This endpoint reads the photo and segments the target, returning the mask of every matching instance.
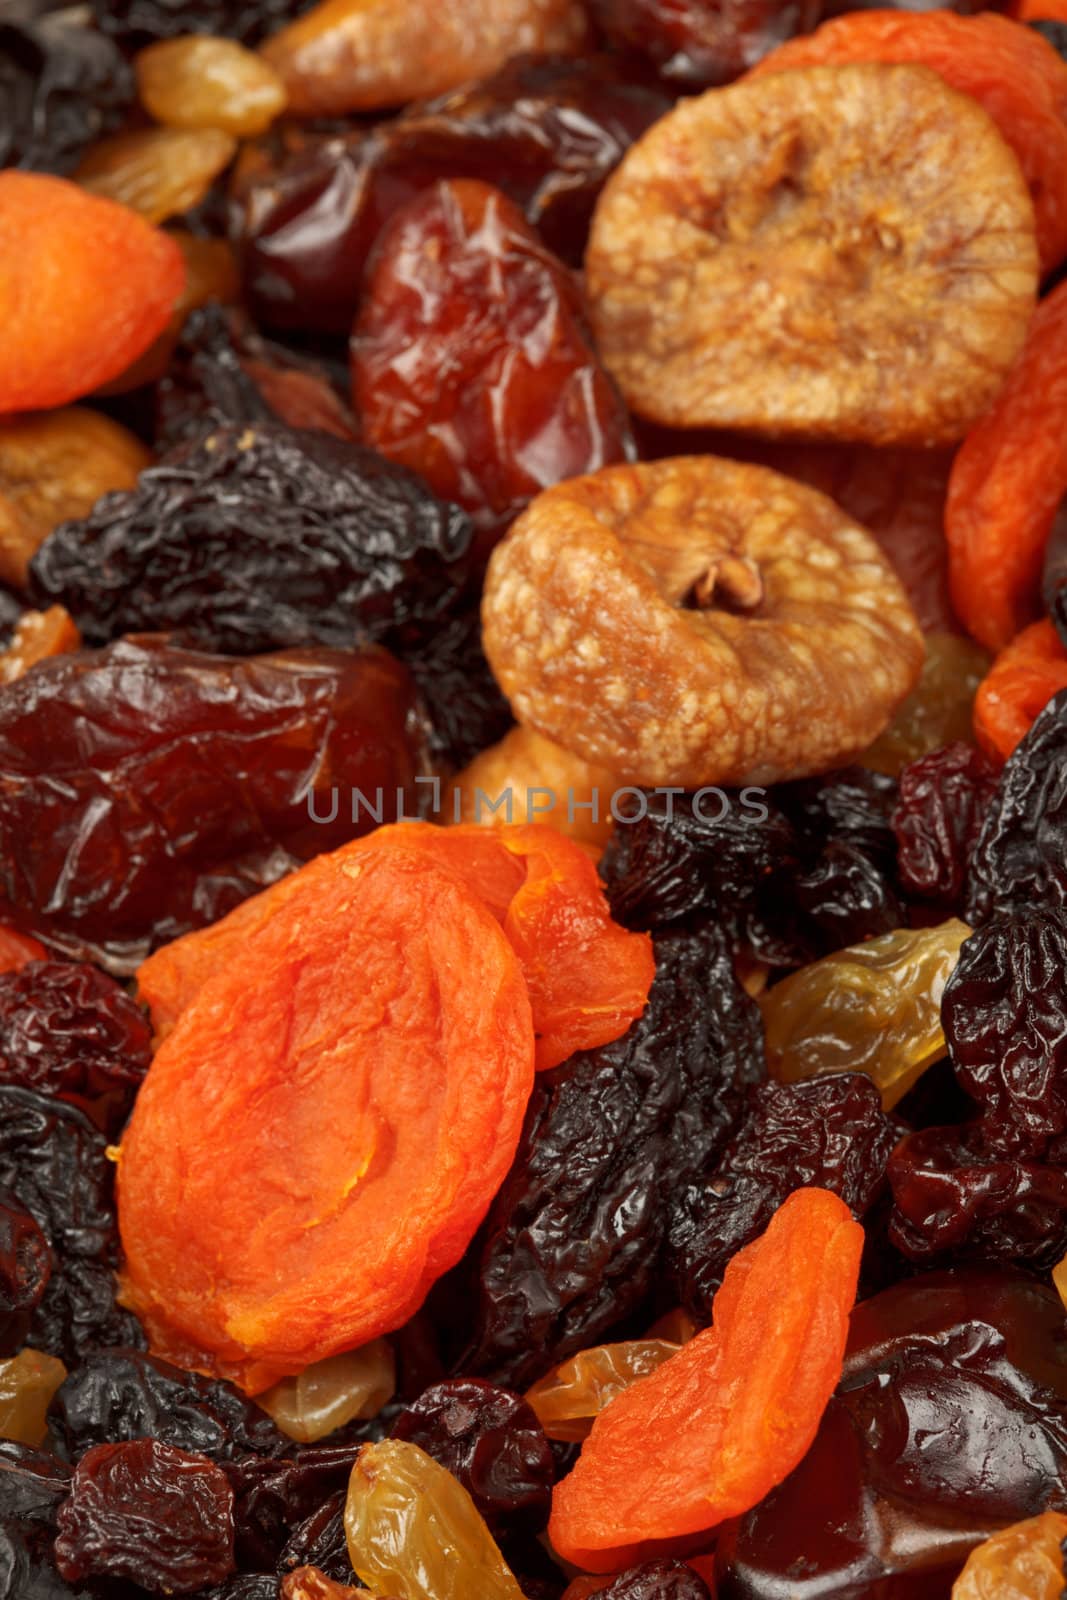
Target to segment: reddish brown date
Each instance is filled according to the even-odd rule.
[[[784,40],[815,28],[823,13],[823,0],[591,0],[590,9],[595,20],[611,41],[639,52],[655,65],[664,77],[693,88],[723,85],[748,70]]]
[[[353,394],[368,442],[388,458],[420,472],[437,495],[469,510],[486,546],[541,489],[634,456],[625,408],[599,362],[584,324],[580,291],[568,270],[545,249],[516,206],[499,191],[473,179],[440,183],[404,208],[386,228],[371,260],[367,291],[352,338]]]
[[[412,680],[399,662],[377,647],[361,654],[309,648],[241,659],[178,649],[159,637],[142,636],[100,650],[56,657],[0,691],[0,903],[3,917],[70,954],[105,957],[114,971],[130,971],[151,944],[213,921],[300,859],[332,848],[373,824],[365,808],[353,823],[352,790],[382,794],[385,816],[395,816],[400,795],[411,815],[423,762],[423,730]]]

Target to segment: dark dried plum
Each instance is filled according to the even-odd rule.
[[[255,43],[308,8],[314,0],[91,0],[98,27],[117,40],[123,49],[132,51],[159,39],[172,38],[198,33],[226,36],[247,43]]]
[[[591,13],[611,41],[640,53],[655,65],[663,77],[693,88],[719,86],[741,75],[781,43],[799,33],[807,33],[822,19],[823,0],[591,0]]]
[[[713,925],[676,929],[656,939],[656,976],[645,1013],[621,1040],[595,1051],[578,1053],[562,1066],[538,1075],[515,1163],[489,1214],[474,1316],[474,1345],[461,1366],[515,1387],[524,1387],[560,1359],[598,1341],[606,1331],[642,1306],[656,1280],[672,1206],[680,1193],[709,1169],[734,1128],[744,1088],[764,1077],[759,1011],[737,984],[726,945]]]
[[[439,765],[456,770],[465,766],[479,753],[500,740],[512,725],[511,708],[496,682],[482,648],[480,616],[476,604],[441,623],[430,638],[405,653],[405,660],[417,685],[429,718],[430,730],[429,745]]]
[[[711,1600],[707,1586],[693,1569],[680,1561],[662,1558],[650,1561],[621,1573],[601,1592],[601,1600]]]
[[[81,1108],[105,1132],[114,1136],[122,1127],[151,1059],[151,1028],[144,1013],[115,981],[92,965],[67,962],[32,962],[19,971],[0,974],[0,1081],[55,1096]]]
[[[187,1594],[224,1580],[235,1570],[233,1547],[233,1493],[221,1469],[206,1459],[151,1439],[94,1446],[80,1460],[72,1476],[69,1498],[59,1507],[55,1549],[57,1566],[62,1576],[73,1583],[96,1574],[129,1579],[155,1594]]]
[[[48,18],[34,26],[0,25],[0,168],[13,167],[62,174],[72,169],[85,146],[120,124],[135,95],[132,75],[113,44],[96,32],[58,18]]]
[[[991,802],[972,855],[967,896],[968,921],[977,926],[995,913],[1067,904],[1067,692],[1057,693],[1039,714],[1007,762]]]
[[[718,1543],[716,1572],[719,1600],[884,1600],[930,1600],[947,1595],[969,1549],[1000,1527],[1061,1504],[1067,1461],[1067,1370],[1063,1310],[1056,1294],[1021,1273],[983,1269],[961,1269],[910,1279],[859,1305],[853,1314],[842,1382],[826,1411],[815,1442],[798,1468],[744,1517],[724,1527]]]
[[[52,1254],[47,1240],[34,1217],[8,1195],[0,1194],[0,1358],[12,1357],[25,1344],[34,1314],[45,1292],[52,1270]]]
[[[892,827],[892,810],[897,797],[897,781],[886,775],[858,765],[835,770],[822,776],[799,780],[775,787],[774,797],[794,823],[802,837],[814,848],[833,842],[850,846],[860,851],[885,872],[891,870],[896,857],[896,843]]]
[[[34,1218],[51,1246],[55,1263],[48,1286],[31,1325],[31,1345],[74,1365],[85,1353],[103,1346],[144,1343],[137,1320],[115,1305],[115,1273],[118,1260],[118,1242],[113,1200],[113,1168],[106,1155],[106,1140],[80,1112],[69,1106],[25,1090],[0,1086],[0,1190],[10,1193]]]
[[[223,428],[177,451],[166,461],[142,474],[136,490],[106,496],[85,521],[65,523],[48,537],[31,562],[30,587],[40,607],[60,602],[71,612],[87,642],[100,644],[129,631],[176,630],[197,646],[238,655],[317,643],[340,649],[402,631],[406,639],[422,638],[455,603],[471,531],[464,513],[436,501],[416,476],[353,443],[317,433],[268,424]]]
[[[401,798],[413,816],[418,795],[415,778],[427,770],[422,717],[407,670],[376,646],[362,652],[298,650],[241,660],[178,649],[147,635],[102,650],[52,658],[0,692],[0,915],[71,953],[103,957],[118,971],[132,971],[152,943],[211,922],[302,859],[330,849],[371,826],[372,816],[353,797],[381,795],[380,817],[396,817]],[[38,841],[32,857],[23,848],[27,837]]]
[[[899,795],[891,817],[898,847],[897,864],[899,882],[906,895],[933,904],[947,914],[956,911],[962,904],[970,859],[996,787],[997,773],[991,762],[977,748],[957,742],[911,762],[900,776]]]
[[[522,1531],[538,1533],[547,1523],[555,1468],[550,1444],[532,1408],[516,1394],[475,1379],[453,1379],[431,1387],[396,1419],[391,1431],[392,1437],[414,1443],[447,1468],[463,1484],[497,1538]]]
[[[711,1301],[732,1255],[764,1231],[777,1207],[797,1188],[811,1184],[837,1192],[861,1219],[885,1186],[886,1164],[902,1130],[883,1112],[877,1087],[865,1075],[848,1073],[815,1078],[793,1084],[765,1083],[749,1090],[738,1130],[707,1174],[680,1194],[672,1217],[670,1247],[673,1282],[686,1308],[704,1325],[710,1320]]]
[[[251,1454],[275,1458],[293,1452],[292,1443],[278,1430],[267,1414],[227,1382],[181,1370],[158,1358],[136,1350],[108,1349],[87,1354],[58,1390],[49,1409],[49,1424],[72,1458],[100,1443],[128,1441],[147,1437],[220,1462]]]
[[[604,182],[631,144],[670,107],[670,99],[659,90],[638,83],[612,58],[517,56],[494,76],[418,106],[373,131],[310,138],[237,188],[235,225],[249,300],[256,314],[273,327],[349,332],[358,304],[364,264],[383,225],[398,207],[439,180],[466,177],[496,184],[518,204],[549,246],[573,265],[580,264],[593,205]]]

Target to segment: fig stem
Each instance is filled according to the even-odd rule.
[[[758,608],[764,599],[764,585],[759,566],[751,558],[740,556],[724,556],[711,564],[706,571],[694,584],[691,592],[693,606],[702,610],[717,608],[740,612],[750,612]]]

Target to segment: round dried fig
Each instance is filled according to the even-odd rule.
[[[544,490],[522,515],[491,558],[483,604],[485,652],[518,718],[582,757],[636,784],[768,783],[812,773],[849,760],[873,741],[917,679],[923,659],[922,636],[901,585],[873,538],[825,496],[768,469],[712,457],[690,457],[612,468]]]
[[[680,426],[715,425],[766,433],[925,445],[955,441],[987,410],[1025,337],[1039,277],[1033,206],[1016,158],[983,108],[923,66],[867,64],[811,68],[754,78],[682,103],[633,146],[599,199],[586,262],[586,280],[600,353],[634,410],[654,421]]]

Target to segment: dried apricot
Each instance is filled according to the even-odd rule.
[[[1037,308],[1025,346],[990,411],[971,429],[956,457],[950,480],[945,526],[949,550],[951,591],[957,612],[970,633],[992,650],[1001,650],[1040,612],[1040,587],[1043,556],[1058,508],[1067,491],[1067,282],[1053,291]]]
[[[655,1370],[678,1352],[682,1345],[667,1339],[650,1337],[589,1348],[561,1363],[529,1389],[525,1397],[537,1416],[549,1438],[561,1441],[581,1441],[587,1437],[595,1419],[610,1401],[636,1381]]]
[[[651,1554],[662,1541],[703,1532],[752,1507],[797,1465],[814,1439],[824,1408],[840,1378],[864,1235],[843,1201],[825,1189],[799,1188],[778,1208],[765,1232],[731,1259],[713,1305],[713,1323],[654,1372],[625,1389],[600,1413],[572,1472],[555,1488],[548,1536],[561,1557],[589,1571],[617,1571]]]
[[[182,257],[173,242],[124,208],[88,194],[63,179],[14,171],[0,172],[0,413],[62,406],[115,377],[149,346],[166,324],[183,282]]]
[[[510,57],[527,51],[579,53],[588,40],[588,23],[579,0],[455,0],[435,9],[429,26],[423,0],[321,0],[311,11],[274,35],[262,47],[262,54],[285,81],[291,111],[298,116],[327,116],[399,106],[410,100],[438,95],[496,71]]]
[[[974,731],[978,744],[994,759],[1005,761],[1028,731],[1036,716],[1056,693],[1067,686],[1067,651],[1049,619],[1042,619],[1024,630],[997,655],[988,673],[979,686],[974,700]]]
[[[482,752],[455,779],[445,803],[445,816],[464,822],[494,825],[502,821],[548,824],[597,853],[606,843],[614,826],[609,807],[616,783],[608,769],[591,765],[533,730],[520,725],[513,728],[501,741]]]
[[[280,1581],[279,1600],[370,1600],[369,1592],[336,1581],[316,1567],[302,1566],[282,1576]]]
[[[759,63],[753,75],[821,65],[867,62],[926,64],[953,88],[971,96],[983,106],[1018,159],[1034,205],[1037,239],[1043,270],[1056,266],[1067,253],[1067,65],[1042,37],[998,15],[960,16],[949,10],[918,12],[886,9],[854,12],[827,22],[812,35],[787,42]]]
[[[257,1396],[257,1403],[287,1436],[302,1443],[313,1443],[353,1420],[374,1418],[393,1396],[396,1384],[395,1358],[388,1342],[378,1338],[356,1350],[344,1352],[308,1367],[293,1377],[283,1378],[278,1384]]]
[[[138,55],[134,64],[141,104],[156,121],[175,128],[213,128],[242,139],[263,133],[286,106],[286,90],[276,72],[261,57],[232,40],[206,35],[189,35],[152,44]]]
[[[104,493],[134,487],[139,473],[152,463],[151,454],[135,436],[105,415],[87,408],[74,407],[0,421],[0,578],[19,589],[25,586],[29,561],[46,536],[61,522],[85,517]]]
[[[594,867],[585,852],[553,829],[527,825],[489,829],[467,824],[443,830],[430,824],[406,823],[377,829],[362,842],[375,855],[395,848],[407,856],[416,854],[436,870],[452,874],[479,899],[501,925],[521,963],[532,1005],[539,1069],[556,1065],[581,1048],[593,1048],[619,1037],[644,1008],[655,969],[649,937],[634,934],[613,923]],[[310,911],[321,890],[363,857],[354,845],[314,859],[306,867],[245,903],[220,922],[159,949],[138,969],[139,994],[148,1005],[158,1034],[166,1034],[215,973],[228,967],[278,914],[294,916],[299,905]]]
[[[237,147],[233,136],[213,128],[186,129],[169,127],[135,130],[100,141],[86,152],[73,178],[86,191],[123,204],[151,223],[159,223],[192,210],[205,198],[212,184],[231,162]]]
[[[586,759],[640,785],[762,782],[806,774],[849,759],[879,734],[920,673],[923,643],[901,586],[872,539],[826,497],[766,469],[711,457],[690,457],[629,467],[612,467],[541,493],[491,557],[483,604],[485,651],[518,719]]]
[[[294,899],[273,913],[203,986],[154,1057],[120,1147],[117,1183],[124,1257],[123,1298],[142,1319],[155,1351],[183,1365],[232,1377],[251,1393],[404,1324],[436,1280],[464,1252],[512,1161],[533,1079],[534,1043],[529,1000],[519,962],[494,917],[452,874],[436,869],[421,852],[394,847],[348,858],[342,869],[317,881],[313,917]]]
[[[600,355],[635,411],[660,423],[926,446],[955,441],[986,410],[1022,345],[1035,299],[1038,266],[1032,204],[1016,160],[985,111],[925,67],[863,64],[758,76],[679,104],[630,149],[598,201],[586,261],[586,280]]]
[[[952,1590],[952,1600],[1061,1600],[1065,1585],[1064,1543],[1067,1539],[1067,1516],[1057,1511],[1046,1511],[1040,1515],[1012,1525],[996,1533],[972,1550]]]
[[[53,605],[45,611],[26,611],[18,619],[10,645],[0,653],[0,683],[10,683],[19,678],[35,664],[50,657],[78,650],[81,645],[81,636],[73,619],[62,605]]]

